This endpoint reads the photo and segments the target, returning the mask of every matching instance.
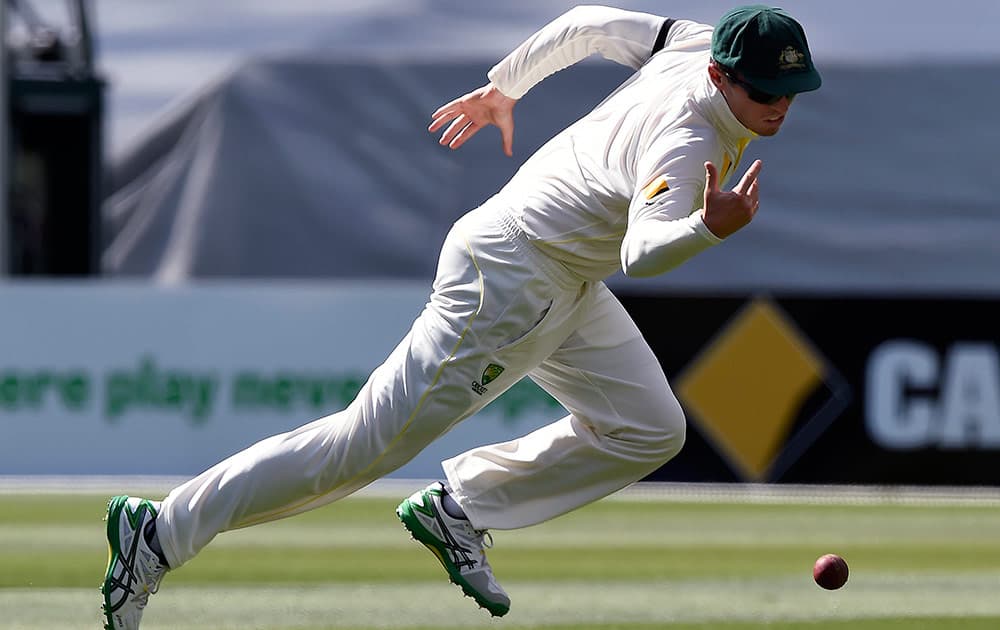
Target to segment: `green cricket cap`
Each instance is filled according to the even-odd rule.
[[[821,77],[813,64],[805,33],[801,25],[782,9],[763,5],[749,5],[735,8],[723,15],[714,29],[711,50],[713,59],[722,66],[735,71],[752,86],[764,92],[775,95],[793,94],[815,90],[821,86]]]

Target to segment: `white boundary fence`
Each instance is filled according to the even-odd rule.
[[[694,503],[784,504],[799,505],[888,505],[911,506],[978,506],[991,508],[1000,506],[1000,487],[842,486],[820,485],[680,483],[640,482],[610,496],[608,500]],[[164,495],[172,488],[186,481],[187,477],[165,476],[39,476],[0,476],[0,495],[21,494],[88,494],[145,493],[155,497]],[[378,480],[354,496],[386,498],[404,497],[429,483],[429,479],[407,479],[394,478]]]

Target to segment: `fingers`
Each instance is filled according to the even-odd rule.
[[[461,97],[451,101],[440,107],[431,115],[432,119],[437,119],[444,116],[452,118],[460,112],[460,102],[466,97]]]
[[[448,112],[438,113],[436,112],[431,123],[428,128],[429,132],[433,133],[437,131],[458,114],[450,111]]]
[[[706,171],[706,192],[716,192],[719,190],[718,183],[718,174],[717,169],[713,163],[709,161],[704,164]]]
[[[464,115],[460,115],[452,121],[439,140],[439,144],[443,146],[452,146],[453,141],[469,126],[473,123]]]
[[[432,133],[436,132],[449,121],[454,119],[462,114],[461,99],[456,99],[443,105],[433,112],[432,117],[432,123],[428,126],[428,131]]]
[[[750,186],[747,192],[747,194],[750,198],[755,204],[759,201],[759,179],[755,179]]]
[[[463,127],[447,145],[452,149],[457,149],[482,128],[481,126],[469,121],[469,123]],[[441,144],[445,144],[443,140]]]
[[[454,119],[439,139],[439,144],[443,146],[447,146],[452,149],[457,149],[479,131],[483,126],[471,120],[470,118],[463,114]],[[438,129],[445,123],[435,123]]]
[[[503,152],[508,158],[513,156],[513,124],[512,120],[501,125],[500,128],[502,139]]]
[[[456,150],[480,130],[491,125],[497,126],[501,131],[503,151],[509,157],[513,157],[513,136],[514,124],[511,111],[517,100],[506,97],[488,85],[471,92],[440,107],[432,115],[432,121],[427,128],[430,133],[442,132],[438,143]]]
[[[747,192],[748,197],[750,201],[752,214],[756,215],[759,205],[759,180],[754,180]]]
[[[762,161],[758,159],[753,162],[744,175],[733,191],[740,194],[746,194],[750,187],[755,183],[762,168]]]

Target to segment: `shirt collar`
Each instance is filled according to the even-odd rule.
[[[737,144],[741,141],[748,142],[759,135],[746,128],[733,114],[723,94],[713,83],[707,72],[704,72],[704,80],[694,91],[694,100],[699,111],[717,130],[727,143]]]

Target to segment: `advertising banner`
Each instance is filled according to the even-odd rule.
[[[275,284],[208,283],[174,288],[103,283],[7,284],[0,289],[0,475],[192,475],[256,441],[342,409],[401,338],[425,304],[428,289],[421,283]],[[654,480],[847,484],[1000,485],[1000,343],[995,323],[1000,320],[999,300],[772,295],[620,297],[657,354],[689,421],[685,449],[649,478]],[[478,444],[512,439],[563,415],[556,402],[526,378],[481,413],[455,427],[392,477],[425,479],[440,476],[439,461]]]
[[[659,480],[867,484],[1000,485],[1000,340],[1000,301],[983,299],[943,299],[764,295],[745,297],[622,297],[659,358],[688,416],[688,440],[680,455],[652,476]]]
[[[261,439],[343,409],[407,331],[427,300],[428,288],[422,283],[278,284],[206,284],[173,288],[105,283],[0,284],[0,475],[63,474],[192,475]],[[523,381],[476,416],[453,429],[394,475],[403,478],[439,478],[439,461],[478,444],[514,438],[564,415],[560,405],[530,381]]]

